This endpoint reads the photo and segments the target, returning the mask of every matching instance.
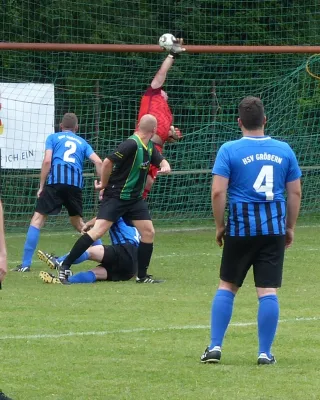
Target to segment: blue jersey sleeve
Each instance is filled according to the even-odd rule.
[[[91,146],[87,143],[86,142],[85,155],[88,159],[94,152],[94,151]]]
[[[214,175],[218,175],[226,178],[230,178],[230,161],[228,151],[225,145],[222,145],[219,150],[212,170],[212,174]]]
[[[289,157],[289,168],[286,177],[286,183],[289,182],[291,182],[300,178],[302,174],[298,164],[298,162],[295,154],[289,145],[290,156]]]
[[[53,138],[54,140],[54,135],[51,134],[47,137],[45,145],[45,150],[52,150],[53,152],[54,147]]]

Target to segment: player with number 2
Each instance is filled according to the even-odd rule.
[[[37,202],[35,212],[31,220],[24,247],[22,263],[12,270],[27,273],[30,269],[33,255],[36,249],[40,235],[40,230],[44,225],[48,215],[55,215],[59,214],[63,206],[67,209],[72,226],[80,233],[84,225],[82,215],[83,161],[88,158],[95,166],[96,172],[100,178],[102,161],[87,142],[81,137],[76,134],[78,127],[78,120],[76,115],[72,113],[66,113],[64,116],[60,125],[61,131],[48,136],[45,147],[45,153],[41,170],[39,189],[37,193]],[[100,240],[95,244],[102,244]]]
[[[238,123],[243,135],[241,139],[228,142],[222,145],[217,155],[213,169],[212,202],[216,228],[216,242],[223,250],[220,271],[220,283],[212,303],[211,316],[211,342],[201,357],[201,363],[216,363],[220,361],[223,340],[232,315],[234,299],[245,278],[248,271],[252,265],[258,301],[258,365],[275,364],[275,359],[271,352],[271,348],[276,332],[279,315],[279,307],[277,295],[277,288],[281,287],[284,255],[285,249],[293,244],[294,230],[300,207],[301,196],[300,171],[295,154],[287,143],[264,135],[266,119],[262,102],[259,98],[248,96],[240,102]],[[224,218],[227,194],[229,202],[229,212],[227,226]],[[287,191],[287,204],[284,196]]]

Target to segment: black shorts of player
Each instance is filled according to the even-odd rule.
[[[107,281],[124,281],[129,280],[136,275],[137,269],[137,261],[138,247],[128,243],[121,245],[114,245],[104,246],[104,255],[101,264],[101,266],[105,268],[107,272]]]
[[[40,196],[37,200],[36,208],[36,212],[45,215],[55,215],[59,214],[63,206],[67,209],[69,216],[82,216],[82,190],[78,187],[70,185],[62,184],[54,184],[52,185],[46,185]]]
[[[129,220],[151,220],[148,208],[147,202],[142,199],[124,200],[116,198],[104,197],[101,202],[98,210],[97,219],[101,219],[116,222],[121,216]]]
[[[281,287],[284,255],[285,247],[285,235],[267,235],[263,236],[241,237],[225,236],[220,272],[220,278],[225,281],[234,284],[239,287],[241,287],[248,271],[253,265],[254,282],[256,287],[267,288],[276,288]]]

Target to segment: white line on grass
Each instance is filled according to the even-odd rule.
[[[129,334],[143,332],[157,332],[172,331],[187,330],[210,329],[209,325],[187,325],[185,326],[171,326],[160,328],[142,328],[124,329],[105,331],[72,332],[64,333],[48,334],[26,335],[12,335],[0,336],[0,340],[27,340],[48,339],[52,338],[54,339],[64,337],[71,337],[100,336],[104,336],[118,334]],[[279,320],[279,323],[291,323],[298,322],[319,321],[320,317],[300,317],[302,318],[296,317],[298,318]],[[230,326],[239,327],[244,327],[255,326],[257,322],[237,322],[229,324]]]

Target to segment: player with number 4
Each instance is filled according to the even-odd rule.
[[[48,215],[55,215],[59,214],[63,206],[67,209],[70,219],[71,224],[80,233],[84,225],[82,215],[83,161],[88,158],[95,166],[97,174],[100,178],[102,161],[87,142],[81,137],[76,134],[78,127],[78,120],[76,115],[72,113],[66,113],[63,117],[62,121],[60,125],[61,131],[53,134],[49,135],[46,141],[44,158],[42,164],[39,189],[37,193],[37,202],[35,212],[31,220],[24,247],[22,263],[12,270],[27,273],[30,269],[33,255],[35,251],[39,240],[40,230],[44,225]],[[96,244],[103,244],[99,239]]]
[[[271,352],[279,317],[279,307],[276,289],[281,286],[284,255],[285,248],[290,247],[293,242],[295,224],[299,213],[301,197],[300,177],[301,173],[295,154],[288,144],[264,135],[264,128],[266,121],[263,104],[259,98],[248,96],[240,102],[238,123],[243,135],[241,139],[225,143],[220,148],[213,167],[212,204],[216,227],[216,242],[220,247],[224,244],[220,272],[220,283],[212,303],[211,316],[211,342],[201,357],[201,363],[216,363],[220,361],[223,340],[232,315],[234,298],[242,284],[250,267],[253,266],[253,274],[259,303],[258,310],[258,364],[273,364],[275,360]],[[229,202],[229,212],[227,226],[224,219],[227,194]],[[287,204],[284,196],[287,191]]]

